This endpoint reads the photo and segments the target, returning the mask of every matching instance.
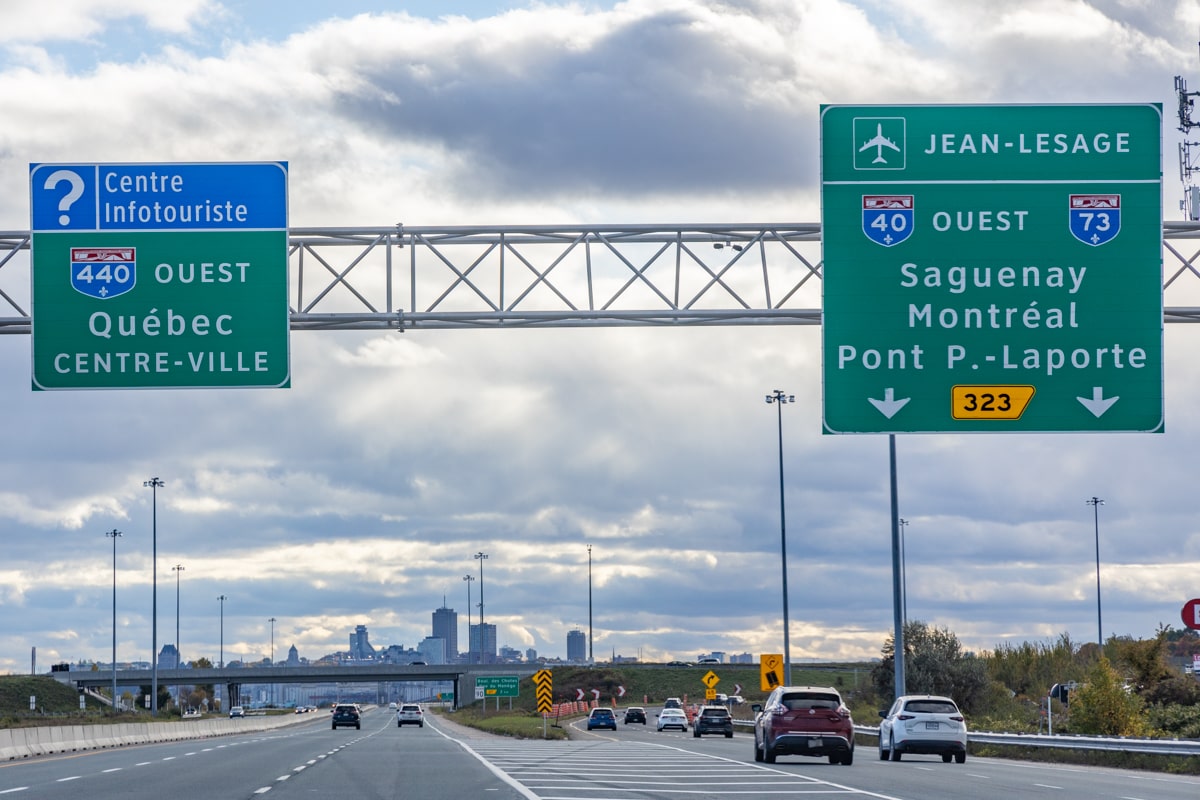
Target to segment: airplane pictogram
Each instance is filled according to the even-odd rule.
[[[882,132],[882,124],[878,124],[876,135],[870,139],[858,149],[860,153],[872,147],[876,147],[876,157],[872,160],[871,164],[882,163],[886,164],[887,160],[882,155],[882,149],[886,147],[900,153],[900,147],[896,145],[893,141],[884,136]]]

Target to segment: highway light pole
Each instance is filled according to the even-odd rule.
[[[480,574],[479,578],[480,586],[480,599],[479,603],[480,613],[479,642],[480,664],[484,663],[484,643],[485,639],[484,618],[484,585],[483,570],[484,562],[489,556],[481,551],[475,554],[474,558],[479,561],[480,567]]]
[[[277,619],[273,617],[269,619],[271,635],[270,652],[270,666],[273,668],[275,664],[274,659],[274,626]],[[275,686],[273,682],[271,685],[271,705],[274,706],[275,694]]]
[[[151,712],[153,717],[158,715],[158,675],[157,630],[157,533],[156,510],[156,489],[166,485],[157,476],[144,482],[144,486],[152,488],[152,659]]]
[[[220,639],[219,662],[220,667],[224,668],[223,655],[223,613],[224,601],[228,598],[223,594],[218,597],[220,604]]]
[[[175,572],[177,580],[176,625],[176,638],[175,642],[177,653],[177,663],[176,668],[182,668],[182,660],[180,640],[180,574],[186,569],[182,564],[177,564],[171,568]]]
[[[788,395],[777,389],[765,396],[768,404],[775,403],[777,407],[779,458],[780,531],[781,535],[781,555],[783,614],[784,676],[784,685],[791,685],[791,668],[789,627],[787,565],[783,451],[782,426],[782,407],[784,403],[795,402],[794,395]]]
[[[588,558],[588,583],[589,619],[589,646],[588,651],[589,663],[594,663],[593,644],[593,614],[592,591],[592,546],[587,544]]]
[[[468,645],[467,658],[467,664],[471,663],[472,650],[471,633],[472,621],[471,588],[471,584],[475,579],[472,575],[468,574],[463,576],[463,581],[467,583],[467,587],[468,601],[467,605],[468,611],[468,632],[467,641]]]
[[[176,612],[176,637],[175,641],[176,651],[176,669],[182,669],[182,658],[180,640],[180,575],[185,568],[182,564],[177,564],[172,567],[172,571],[175,572],[177,581]],[[176,698],[176,702],[182,715],[184,704],[182,701],[182,695],[181,686],[175,686]]]
[[[1098,522],[1098,509],[1105,501],[1094,496],[1085,502],[1093,507],[1094,514],[1096,568],[1097,604],[1098,644],[1101,654],[1104,650],[1104,645],[1101,606],[1100,558]]]
[[[114,528],[113,530],[105,533],[106,537],[111,538],[113,543],[113,567],[112,632],[112,709],[115,714],[118,708],[117,685],[116,670],[117,672],[116,651],[116,541],[123,534]]]

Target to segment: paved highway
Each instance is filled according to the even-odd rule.
[[[876,747],[859,746],[853,766],[831,766],[825,760],[783,757],[773,766],[753,762],[751,735],[740,731],[731,739],[655,731],[652,708],[649,725],[619,725],[618,732],[584,732],[582,722],[572,723],[572,741],[518,741],[495,737],[460,727],[431,713],[424,728],[396,728],[391,712],[376,709],[364,715],[362,729],[330,730],[327,713],[319,712],[298,726],[278,732],[89,752],[0,764],[0,794],[66,800],[214,800],[336,797],[438,800],[743,800],[748,797],[792,798],[831,797],[930,800],[1049,797],[1058,800],[1193,800],[1200,795],[1200,778],[1093,768],[1065,767],[969,757],[966,765],[944,764],[936,757],[906,756],[902,763],[879,762]]]

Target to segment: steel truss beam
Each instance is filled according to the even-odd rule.
[[[291,330],[387,330],[630,326],[819,325],[821,321],[821,233],[819,223],[755,224],[640,225],[293,228],[289,233],[289,303]],[[1200,322],[1200,243],[1200,222],[1164,222],[1164,319],[1168,322]],[[30,333],[29,231],[0,232],[0,333]]]

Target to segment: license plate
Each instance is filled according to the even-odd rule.
[[[939,730],[939,722],[925,722],[925,729],[930,730]]]

